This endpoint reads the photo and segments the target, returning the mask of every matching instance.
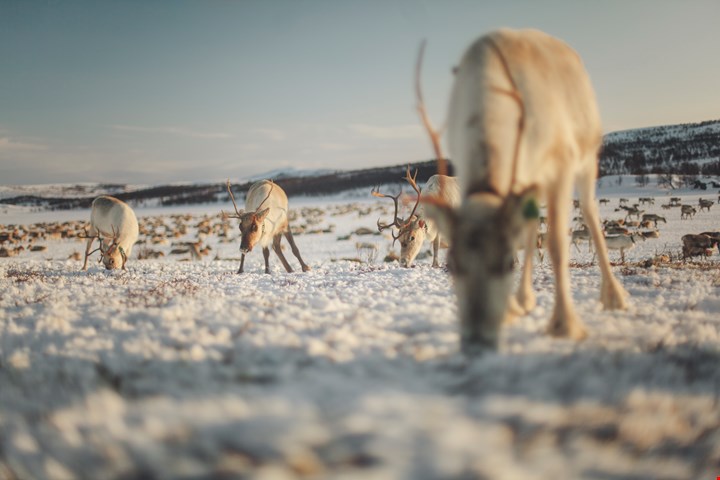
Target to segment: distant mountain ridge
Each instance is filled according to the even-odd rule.
[[[704,122],[643,128],[614,132],[605,135],[599,161],[600,175],[641,175],[653,173],[683,175],[720,175],[720,119]],[[21,187],[18,195],[0,195],[0,204],[27,206],[54,209],[88,208],[98,194],[111,194],[134,205],[170,205],[227,202],[226,186],[222,183],[190,184],[184,183],[146,187],[134,187],[116,184],[96,185],[39,186],[31,188]],[[316,196],[346,193],[360,195],[378,184],[396,190],[407,184],[403,180],[406,164],[392,166],[343,171],[285,168],[250,177],[246,181],[233,185],[233,191],[240,199],[253,182],[261,178],[271,178],[291,196],[311,195]],[[430,160],[409,164],[413,170],[418,169],[418,183],[424,182],[436,172],[436,161]]]
[[[604,138],[600,159],[600,176],[612,174],[670,174],[693,175],[701,174],[712,175],[720,175],[720,119],[703,122],[643,128],[608,133]]]

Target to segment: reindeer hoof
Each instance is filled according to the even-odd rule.
[[[305,265],[302,266],[302,271],[305,272],[311,271],[311,268],[309,266]]]
[[[517,294],[516,301],[518,308],[522,310],[523,314],[527,314],[535,308],[536,304],[536,297],[533,292],[529,292],[525,294],[519,293]]]
[[[601,289],[601,302],[605,310],[623,310],[627,308],[626,300],[627,294],[624,288],[614,278],[607,282],[603,282]]]
[[[554,337],[561,338],[566,338],[578,341],[584,340],[587,336],[587,332],[581,322],[574,317],[574,316],[570,319],[566,317],[564,321],[560,320],[557,315],[554,315],[550,322],[547,331],[548,334]]]
[[[503,324],[508,325],[514,323],[517,318],[522,316],[526,313],[521,307],[518,303],[516,297],[512,296],[508,299],[508,303],[503,320]]]

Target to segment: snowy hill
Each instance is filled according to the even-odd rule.
[[[614,174],[631,174],[658,173],[692,175],[703,174],[720,174],[720,119],[698,123],[663,126],[629,130],[610,133],[605,136],[601,155],[600,168],[601,175]]]

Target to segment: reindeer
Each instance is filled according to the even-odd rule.
[[[655,203],[655,199],[652,197],[640,197],[639,200],[639,204],[642,205],[648,204],[650,205],[654,205]]]
[[[690,205],[681,205],[681,219],[686,219],[694,217],[694,216],[697,212],[695,208]]]
[[[555,305],[549,325],[549,334],[581,340],[587,334],[572,305],[568,262],[569,248],[566,236],[573,187],[577,188],[583,213],[599,256],[599,264],[602,275],[601,300],[606,309],[623,309],[626,305],[624,289],[612,274],[595,198],[595,187],[602,133],[595,96],[587,74],[577,53],[564,43],[537,30],[500,30],[482,37],[469,47],[456,71],[448,115],[448,141],[461,183],[462,205],[456,209],[432,199],[441,229],[451,240],[450,254],[461,321],[461,337],[464,350],[471,352],[483,347],[496,348],[501,322],[513,315],[527,312],[536,305],[528,268],[524,268],[514,305],[509,299],[513,279],[514,255],[520,239],[525,239],[527,253],[535,247],[539,199],[548,200],[548,246],[556,276]],[[531,255],[525,254],[525,266],[531,261]]]
[[[709,213],[711,205],[714,205],[714,201],[709,200],[700,198],[698,203],[700,211],[701,211],[705,208]]]
[[[591,252],[593,251],[591,237],[590,232],[587,228],[587,226],[583,224],[581,229],[573,230],[571,232],[571,242],[579,253],[580,251],[578,244],[581,241],[588,241],[588,251]]]
[[[634,234],[607,235],[605,239],[608,250],[619,250],[621,257],[621,263],[625,264],[625,251],[632,249],[636,246],[636,238],[644,241],[647,239],[642,234],[638,234],[632,233]]]
[[[415,206],[406,221],[398,216],[398,200],[402,192],[395,196],[383,194],[376,190],[371,191],[373,196],[392,199],[395,207],[394,218],[393,222],[389,224],[381,224],[379,219],[377,225],[380,232],[388,228],[397,227],[399,231],[397,237],[392,232],[393,242],[398,239],[401,245],[400,264],[406,267],[411,267],[414,260],[418,254],[426,238],[433,244],[433,267],[439,267],[438,252],[441,242],[441,236],[434,221],[425,214],[423,205],[418,209],[420,202],[422,189],[417,186],[416,180],[418,171],[411,177],[408,165],[405,178],[417,195]],[[425,194],[440,197],[450,205],[456,206],[460,205],[460,198],[459,189],[456,178],[443,175],[433,175],[427,181],[425,187]]]
[[[709,256],[711,253],[713,248],[718,245],[718,240],[706,234],[687,234],[681,237],[682,245],[683,243],[682,250],[683,260],[696,256]]]
[[[248,191],[245,205],[247,212],[239,210],[236,203],[228,180],[227,189],[236,213],[227,217],[240,219],[239,227],[241,234],[241,259],[238,274],[243,273],[245,255],[251,251],[255,245],[260,244],[262,248],[265,262],[265,273],[270,275],[269,260],[270,251],[269,247],[271,243],[274,250],[287,272],[293,272],[281,249],[281,241],[283,234],[291,247],[293,255],[298,259],[303,272],[309,271],[310,267],[302,260],[299,250],[296,245],[288,221],[288,201],[286,193],[276,184],[270,180],[262,180],[253,184]]]
[[[126,263],[138,238],[139,228],[137,219],[132,209],[125,203],[111,196],[98,196],[92,203],[90,226],[89,232],[85,232],[80,238],[88,238],[82,270],[87,270],[88,257],[94,252],[99,250],[101,254],[101,259],[106,269],[111,270],[119,267],[126,271]],[[99,241],[99,248],[91,251],[92,244],[96,237]]]
[[[602,205],[606,205],[610,203],[610,200],[606,198],[603,198],[599,199],[599,204]]]
[[[630,207],[624,206],[619,207],[619,209],[621,209],[627,212],[625,217],[626,219],[631,217],[634,216],[639,219],[643,213],[646,211],[638,209],[638,206],[634,205]]]
[[[658,221],[660,221],[666,224],[667,222],[665,218],[665,217],[655,214],[644,214],[643,213],[641,222],[653,222],[655,227],[657,227]]]
[[[651,238],[659,238],[659,231],[656,229],[653,230],[643,231],[638,232],[646,239]]]

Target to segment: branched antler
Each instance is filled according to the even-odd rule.
[[[416,169],[414,176],[411,176],[410,171],[410,166],[408,165],[407,167],[405,179],[411,186],[415,191],[417,195],[416,202],[408,218],[409,221],[412,218],[420,202],[421,193],[421,189],[417,185],[416,180],[419,170],[420,169]]]
[[[420,47],[416,64],[415,79],[415,86],[417,101],[417,109],[424,126],[428,133],[432,142],[436,157],[438,168],[438,173],[442,175],[447,175],[447,166],[445,158],[442,153],[441,144],[442,129],[436,130],[432,124],[426,109],[421,86],[421,77],[422,63],[425,49],[426,41],[423,40]]]
[[[382,224],[379,218],[377,222],[378,230],[381,232],[386,229],[395,226],[399,228],[402,226],[403,220],[398,216],[399,208],[399,199],[402,194],[402,189],[398,194],[394,196],[385,194],[379,192],[379,187],[374,188],[371,192],[372,195],[379,198],[389,198],[393,200],[394,205],[394,209],[393,222],[389,224]]]
[[[226,185],[229,195],[234,207],[236,214],[237,215],[231,215],[225,214],[224,210],[222,213],[224,217],[237,218],[241,218],[241,213],[237,206],[234,196],[231,189],[231,185],[229,180],[228,178]]]
[[[89,235],[87,231],[87,228],[83,227],[83,230],[84,234],[80,234],[79,233],[78,238],[82,238],[89,239],[89,238],[98,239],[99,243],[99,247],[87,253],[87,256],[91,255],[96,252],[99,251],[101,252],[101,256],[103,255],[102,244],[102,238],[99,232],[95,235]]]

